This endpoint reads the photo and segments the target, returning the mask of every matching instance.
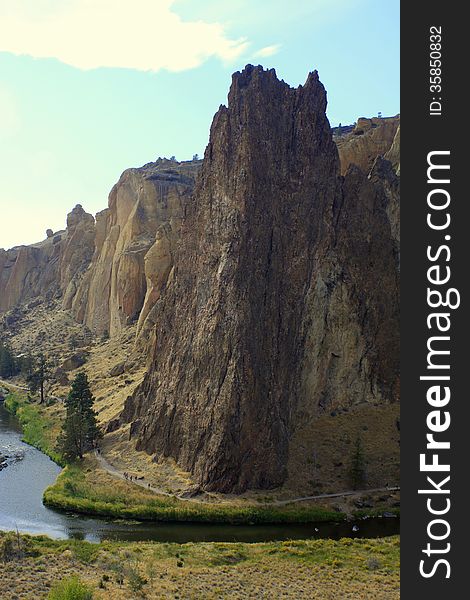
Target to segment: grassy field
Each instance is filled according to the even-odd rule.
[[[151,542],[91,544],[79,541],[54,541],[44,537],[16,536],[0,533],[0,596],[3,600],[48,598],[50,591],[58,582],[74,575],[90,590],[93,598],[123,600],[143,598],[154,599],[213,599],[286,598],[300,600],[354,600],[374,598],[374,600],[399,600],[399,537],[371,540],[358,539],[295,541],[251,544],[233,543],[163,544]]]
[[[130,483],[117,479],[97,468],[96,461],[93,457],[88,457],[79,465],[70,465],[60,474],[55,484],[46,489],[43,499],[46,505],[56,508],[109,517],[159,521],[178,521],[228,523],[274,523],[331,521],[344,519],[346,515],[318,506],[289,505],[280,507],[264,505],[191,502],[168,496],[160,496]]]

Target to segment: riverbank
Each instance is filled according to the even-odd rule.
[[[27,401],[25,393],[17,390],[8,394],[4,401],[5,408],[12,414],[16,416],[21,426],[23,435],[23,441],[28,444],[36,448],[48,456],[60,466],[65,466],[65,462],[62,459],[59,453],[55,451],[55,445],[60,429],[60,422],[59,417],[54,418],[52,413],[48,413],[39,405],[30,403]]]
[[[119,600],[134,598],[162,599],[166,598],[201,599],[278,598],[320,600],[371,598],[378,600],[399,600],[399,536],[373,540],[311,540],[249,544],[232,543],[165,544],[148,542],[91,544],[74,540],[54,541],[44,537],[20,536],[19,545],[16,536],[0,533],[0,554],[5,550],[5,540],[9,539],[10,556],[8,562],[0,562],[0,597],[5,600],[21,597],[46,598],[49,591],[59,580],[76,575],[92,590],[94,599],[112,598]]]
[[[247,524],[338,522],[354,516],[357,509],[361,510],[361,517],[366,515],[368,511],[375,516],[392,513],[398,515],[399,511],[393,504],[396,500],[394,491],[349,494],[340,505],[338,498],[295,502],[276,502],[267,494],[254,496],[249,499],[229,496],[222,499],[217,495],[204,494],[195,498],[180,498],[171,493],[157,493],[153,488],[138,485],[102,468],[99,458],[91,454],[78,463],[66,466],[55,482],[45,490],[43,498],[45,505],[51,508],[85,515],[118,519],[132,519],[142,521]],[[24,441],[34,446],[49,456],[59,464],[63,464],[54,449],[64,411],[61,403],[56,402],[46,406],[30,403],[24,393],[16,391],[5,399],[5,408],[17,415],[22,427]]]
[[[45,490],[44,501],[47,506],[64,510],[103,517],[119,518],[155,521],[175,521],[248,524],[273,523],[300,523],[338,521],[346,519],[346,515],[321,506],[298,506],[294,504],[280,508],[267,505],[241,505],[226,503],[222,504],[182,500],[171,496],[161,496],[127,482],[118,480],[100,469],[94,456],[87,456],[80,465],[69,465],[59,476],[55,484]]]

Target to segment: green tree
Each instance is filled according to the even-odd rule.
[[[353,456],[351,463],[350,475],[351,483],[353,489],[360,489],[364,484],[366,479],[364,453],[363,454],[362,442],[359,434],[356,440]]]
[[[0,342],[0,377],[7,379],[17,374],[19,370],[18,363],[16,359],[13,351],[9,343],[5,342]]]
[[[30,391],[33,394],[40,392],[40,404],[44,403],[45,399],[45,390],[47,382],[52,379],[51,367],[47,359],[44,354],[40,354],[35,362],[31,373],[27,379]]]
[[[97,423],[95,410],[93,410],[94,398],[91,392],[86,374],[80,371],[71,384],[71,389],[65,402],[66,410],[66,415],[58,441],[58,450],[67,461],[71,461],[83,458],[84,453],[92,449],[96,444],[102,435]]]

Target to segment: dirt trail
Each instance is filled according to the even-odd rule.
[[[360,490],[349,490],[341,492],[335,493],[317,495],[313,496],[309,496],[299,497],[287,500],[275,501],[270,504],[275,505],[285,505],[294,502],[298,502],[311,500],[332,498],[366,494],[370,493],[379,492],[392,492],[399,491],[401,487],[395,486],[397,487],[389,487],[375,488]]]
[[[11,388],[18,389],[24,391],[28,391],[29,388],[17,385],[7,381],[0,379],[0,385],[2,385],[6,387],[7,388]]]
[[[95,456],[101,468],[111,475],[113,476],[151,491],[159,495],[163,495],[168,497],[177,498],[183,500],[193,500],[189,498],[181,498],[173,494],[167,492],[160,488],[153,487],[144,480],[126,478],[123,472],[122,472],[117,469],[106,460],[102,454],[95,450]]]
[[[204,500],[199,498],[186,498],[173,494],[167,492],[159,488],[155,488],[144,481],[140,480],[126,478],[123,473],[110,464],[99,452],[94,453],[101,467],[107,472],[115,477],[129,482],[151,491],[157,494],[185,501],[204,502]],[[286,500],[272,501],[269,506],[281,506],[304,501],[312,500],[333,498],[379,492],[392,492],[399,491],[400,487],[397,486],[393,487],[387,487],[359,490],[351,490],[335,493],[298,497]]]

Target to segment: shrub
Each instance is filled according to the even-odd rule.
[[[133,570],[128,574],[129,580],[129,586],[133,592],[137,592],[141,591],[143,587],[147,582],[147,580],[140,575],[137,571]]]
[[[381,568],[381,564],[378,558],[374,557],[371,557],[367,559],[366,565],[369,571],[370,570],[376,570]]]
[[[8,534],[0,541],[0,559],[4,562],[8,562],[12,560],[16,557],[16,551],[15,542],[14,538],[12,534]]]
[[[22,539],[18,533],[7,532],[4,536],[0,537],[0,561],[7,562],[23,558],[29,549],[29,544]]]
[[[93,592],[87,585],[80,581],[78,577],[74,576],[63,580],[55,584],[48,595],[48,600],[93,600]]]

